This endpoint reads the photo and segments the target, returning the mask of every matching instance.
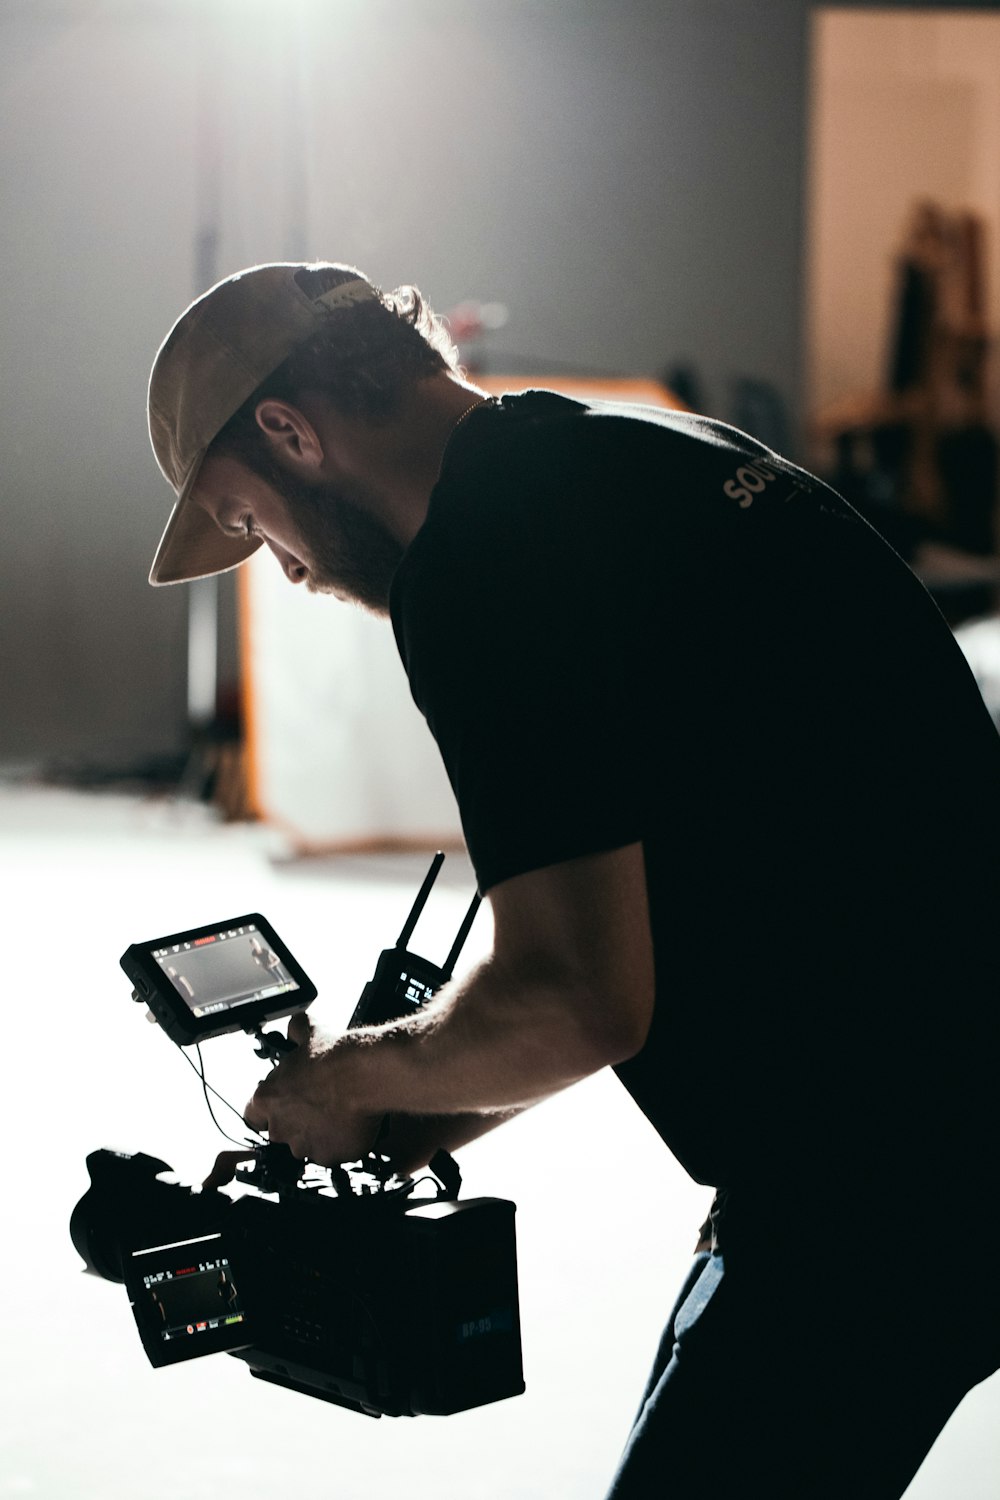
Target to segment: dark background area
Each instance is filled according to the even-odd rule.
[[[623,6],[584,0],[310,0],[284,7],[253,0],[7,0],[0,14],[0,114],[3,124],[0,315],[5,397],[0,412],[0,493],[5,523],[0,565],[0,661],[7,709],[0,732],[0,767],[123,767],[181,753],[187,738],[185,703],[187,589],[150,590],[145,576],[172,499],[152,460],[145,429],[144,392],[154,349],[212,267],[219,276],[257,260],[314,257],[353,261],[386,287],[412,279],[443,312],[470,298],[505,303],[510,317],[481,351],[492,370],[570,370],[647,375],[692,368],[704,410],[740,421],[739,381],[763,382],[776,396],[789,452],[801,458],[804,193],[811,5],[805,0],[632,0]],[[232,629],[223,636],[222,678],[236,676]],[[232,620],[232,582],[223,589],[223,619]]]

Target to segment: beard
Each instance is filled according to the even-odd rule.
[[[275,465],[265,477],[285,501],[302,542],[309,574],[305,587],[312,593],[332,593],[382,617],[389,615],[389,593],[393,577],[406,549],[373,514],[327,483],[306,484]]]

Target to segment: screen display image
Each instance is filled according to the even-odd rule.
[[[237,1329],[246,1319],[228,1258],[223,1254],[206,1258],[203,1249],[198,1258],[187,1264],[181,1257],[168,1267],[147,1271],[142,1278],[142,1291],[147,1302],[143,1312],[148,1326],[156,1329],[163,1343],[179,1339],[187,1340],[222,1330]],[[183,1257],[183,1247],[178,1247],[176,1254]]]
[[[204,1017],[298,990],[299,986],[280,957],[253,924],[227,929],[151,950],[151,955],[195,1017]]]
[[[395,987],[395,994],[400,1002],[398,1013],[403,1016],[426,1005],[434,996],[435,988],[424,979],[405,969],[400,971]]]

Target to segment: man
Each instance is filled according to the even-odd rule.
[[[412,287],[386,297],[349,266],[259,266],[219,284],[185,312],[159,351],[150,381],[150,429],[159,464],[179,496],[150,575],[160,585],[227,569],[267,544],[290,580],[390,615],[413,694],[434,733],[458,799],[468,847],[496,926],[491,957],[408,1020],[324,1040],[300,1017],[289,1028],[299,1047],[258,1087],[246,1121],[322,1164],[359,1159],[389,1116],[385,1149],[403,1171],[470,1140],[533,1103],[610,1064],[688,1172],[718,1189],[710,1229],[677,1304],[611,1493],[618,1500],[658,1497],[898,1497],[961,1395],[1000,1364],[999,1278],[974,1259],[995,1225],[997,1018],[992,934],[1000,891],[1000,743],[952,637],[916,579],[835,493],[750,438],[705,418],[532,394],[493,400],[462,378],[443,328]]]

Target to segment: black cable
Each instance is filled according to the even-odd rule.
[[[179,1049],[185,1060],[192,1068],[201,1083],[207,1107],[211,1118],[222,1136],[233,1144],[241,1148],[263,1143],[258,1131],[252,1133],[259,1137],[256,1143],[248,1140],[238,1141],[225,1130],[218,1121],[209,1098],[209,1093],[213,1094],[221,1103],[245,1125],[245,1121],[239,1111],[217,1090],[207,1082],[200,1046],[197,1042],[194,1047],[198,1057],[198,1065],[195,1064],[184,1049]]]

